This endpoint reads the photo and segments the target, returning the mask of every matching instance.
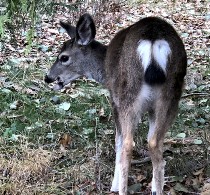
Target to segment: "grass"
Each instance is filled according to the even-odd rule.
[[[36,65],[28,66],[27,68],[8,63],[2,67],[0,98],[1,103],[0,114],[1,121],[0,126],[0,172],[3,176],[3,181],[0,187],[0,194],[31,194],[32,192],[36,194],[46,193],[65,194],[65,182],[70,182],[73,190],[78,183],[82,183],[90,179],[95,180],[94,169],[96,160],[92,159],[96,153],[97,148],[101,147],[108,148],[103,153],[114,153],[113,147],[114,139],[113,123],[111,121],[111,115],[110,106],[108,100],[108,92],[100,87],[93,83],[81,80],[76,82],[70,91],[63,93],[51,91],[49,87],[44,84],[43,79],[43,71]],[[61,152],[59,141],[63,134],[68,134],[71,138],[71,142],[69,146],[70,151]],[[105,143],[98,143],[102,138]],[[92,187],[90,183],[90,187],[86,186],[85,189]],[[66,105],[70,105],[69,109]],[[76,191],[81,191],[77,188]]]

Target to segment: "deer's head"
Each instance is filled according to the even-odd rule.
[[[45,78],[45,82],[50,83],[56,81],[58,82],[54,87],[55,90],[59,90],[72,81],[80,77],[85,76],[88,78],[97,80],[101,83],[101,79],[103,70],[102,66],[104,60],[106,47],[94,40],[96,32],[94,22],[92,18],[89,14],[83,14],[80,18],[75,27],[65,22],[60,22],[60,24],[66,31],[70,37],[70,39],[64,43],[60,52],[56,60],[48,72]],[[102,50],[100,55],[100,50]]]

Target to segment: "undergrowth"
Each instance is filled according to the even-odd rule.
[[[10,62],[1,67],[1,73],[0,77],[1,81],[0,98],[1,104],[0,111],[1,115],[0,130],[0,168],[0,172],[3,176],[2,184],[0,188],[1,195],[4,192],[25,194],[32,193],[38,194],[47,193],[65,194],[69,190],[73,192],[95,191],[97,189],[109,190],[108,187],[113,171],[114,160],[114,127],[111,115],[111,110],[109,102],[109,93],[98,84],[90,81],[82,80],[77,81],[61,93],[51,90],[43,81],[44,71],[40,69],[38,64],[23,64],[21,66]],[[175,140],[191,139],[190,143],[195,145],[204,152],[201,154],[197,151],[192,154],[197,155],[196,159],[209,159],[209,115],[210,111],[209,102],[209,98],[205,96],[198,96],[193,94],[182,98],[178,116],[173,126],[166,136]],[[136,151],[145,146],[148,126],[147,117],[145,116],[143,121],[136,132]],[[67,150],[62,150],[60,141],[63,135],[68,135],[71,141],[65,146]],[[205,85],[206,92],[210,93]],[[101,179],[104,183],[101,187]],[[181,155],[180,149],[178,154]]]

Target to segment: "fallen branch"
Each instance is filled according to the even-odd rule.
[[[192,94],[187,94],[182,96],[182,98],[184,98],[192,96],[209,96],[210,98],[210,94],[208,93],[190,93]]]
[[[150,162],[151,160],[151,158],[149,157],[144,158],[142,161],[136,160],[132,160],[131,163],[132,165],[139,164],[143,164],[147,162]]]

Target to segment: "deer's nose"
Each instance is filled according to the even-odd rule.
[[[48,83],[52,83],[54,80],[47,75],[46,75],[44,79],[45,82]]]

